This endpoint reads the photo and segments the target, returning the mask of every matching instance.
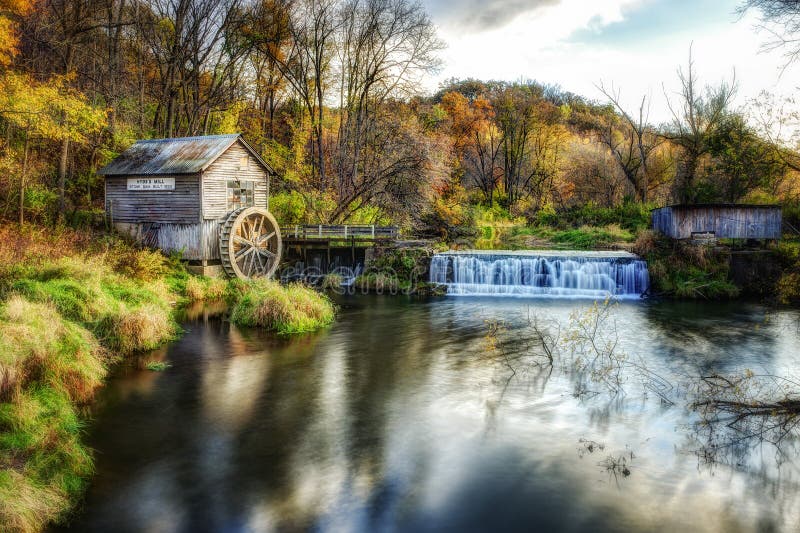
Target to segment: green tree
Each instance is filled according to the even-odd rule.
[[[708,138],[708,148],[712,161],[708,178],[709,187],[705,187],[705,191],[713,191],[713,196],[703,199],[711,201],[721,199],[728,202],[740,201],[754,191],[759,189],[769,192],[774,191],[787,174],[787,165],[778,156],[774,146],[760,138],[739,113],[728,116]]]

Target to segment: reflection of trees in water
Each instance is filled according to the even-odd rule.
[[[156,384],[133,393],[145,397],[147,418],[132,412],[130,419],[142,425],[129,432],[116,432],[114,424],[128,423],[127,404],[99,428],[104,449],[125,448],[117,435],[136,435],[137,446],[151,451],[130,451],[130,464],[117,465],[113,476],[132,481],[131,499],[146,498],[149,487],[159,507],[168,508],[182,530],[210,530],[233,524],[237,529],[341,529],[380,530],[405,510],[420,508],[425,488],[437,477],[454,449],[439,439],[470,427],[441,417],[486,402],[486,426],[490,431],[504,402],[525,402],[521,387],[539,397],[564,383],[568,403],[570,392],[587,411],[592,434],[619,422],[633,401],[657,401],[631,366],[620,373],[621,390],[614,392],[591,376],[615,375],[587,370],[591,347],[580,350],[582,366],[571,365],[573,351],[562,343],[555,352],[550,345],[566,337],[569,329],[540,321],[540,336],[532,332],[524,312],[497,334],[507,352],[503,358],[486,350],[484,321],[492,312],[481,313],[467,301],[425,305],[399,299],[359,298],[331,331],[287,340],[213,320],[184,336],[167,354],[175,366],[164,374],[143,373]],[[525,515],[518,523],[563,523],[564,515],[581,506],[612,528],[621,522],[606,510],[618,500],[599,497],[584,477],[585,470],[530,454],[513,445],[508,453],[519,453],[519,463],[542,461],[540,468],[514,467],[520,484],[498,482],[481,455],[463,457],[458,465],[469,472],[450,486],[456,489],[446,502],[453,510],[440,512],[436,518],[479,514],[463,503],[471,490],[476,503],[484,502],[489,488],[504,491],[484,516],[497,519],[496,509],[510,508]],[[750,502],[772,498],[787,516],[796,516],[798,487],[766,462],[741,468],[760,481],[745,488],[753,492]],[[639,457],[623,487],[646,502],[653,483],[637,483]],[[565,496],[563,511],[529,505],[531,493],[552,499],[554,493]],[[501,424],[496,439],[486,438],[474,448],[483,452],[509,436]],[[530,412],[518,412],[507,419],[530,431]],[[608,450],[591,458],[591,468],[600,469],[604,453],[620,453],[611,442]],[[694,399],[682,388],[670,397],[681,406]],[[141,515],[130,523],[154,526],[156,516]],[[556,416],[562,400],[554,400],[543,417]],[[637,513],[646,506],[623,506],[622,513]],[[774,516],[765,516],[759,525],[774,526]],[[496,386],[480,389],[493,375]],[[234,415],[227,421],[218,420],[229,409]],[[501,469],[509,456],[495,457]],[[664,510],[658,520],[673,519]],[[657,524],[649,515],[641,524]],[[467,437],[458,445],[469,448]],[[637,362],[629,353],[626,362]]]
[[[708,373],[707,368],[741,366],[742,359],[734,356],[731,365],[716,365],[705,356],[704,349],[695,354],[695,366],[692,374],[677,372],[668,375],[654,371],[647,360],[624,353],[621,349],[613,302],[595,304],[563,321],[534,317],[522,325],[508,326],[490,322],[487,328],[488,359],[506,369],[507,382],[488,411],[490,418],[495,416],[510,381],[533,375],[536,390],[543,392],[554,370],[570,383],[574,394],[589,411],[589,420],[593,426],[603,428],[630,407],[630,400],[654,398],[664,407],[685,405],[692,414],[690,422],[684,425],[691,445],[687,448],[709,463],[723,463],[741,467],[752,463],[754,450],[762,450],[768,445],[774,454],[774,465],[779,471],[781,463],[797,456],[800,449],[800,381],[784,376],[745,372],[739,376]],[[750,344],[754,334],[768,350],[775,344],[775,335],[784,329],[767,330],[752,311],[744,314],[741,323],[721,325],[719,317],[700,320],[684,306],[679,306],[677,315],[685,316],[678,323],[663,318],[676,316],[672,312],[660,315],[658,322],[669,338],[688,327],[690,334],[712,339],[722,331],[723,342],[713,350],[724,361],[726,343]]]
[[[668,306],[658,303],[645,305],[647,327],[662,336],[671,366],[679,365],[688,372],[705,373],[713,371],[722,372],[735,367],[746,357],[757,357],[760,364],[766,365],[771,362],[779,333],[770,322],[770,316],[763,307],[740,302],[693,302],[670,302]]]
[[[439,372],[452,348],[438,328],[450,320],[446,313],[431,318],[430,307],[403,300],[365,297],[357,301],[358,308],[350,308],[339,324],[313,350],[303,346],[303,338],[295,339],[283,347],[272,350],[269,377],[262,393],[263,401],[250,422],[238,432],[237,478],[242,484],[238,492],[248,494],[258,508],[271,517],[278,528],[300,529],[333,527],[348,530],[357,522],[366,530],[378,529],[381,521],[398,503],[398,494],[408,494],[408,488],[429,473],[427,449],[414,442],[397,445],[407,432],[395,425],[405,416],[395,411],[416,407],[408,404],[409,399],[435,393],[420,386],[429,374]],[[398,450],[414,457],[407,461],[397,457]],[[348,322],[369,324],[369,327],[351,327]],[[412,312],[404,312],[408,306],[420,306]]]

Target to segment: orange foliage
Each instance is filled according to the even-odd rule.
[[[11,62],[17,52],[18,39],[16,19],[27,14],[32,9],[31,0],[0,0],[0,67],[7,67]]]
[[[458,153],[462,154],[465,149],[474,139],[475,134],[484,130],[490,126],[495,115],[494,110],[489,100],[482,96],[477,97],[472,101],[459,92],[452,91],[445,94],[442,98],[441,106],[445,111],[450,119],[450,133],[453,139],[454,147]]]

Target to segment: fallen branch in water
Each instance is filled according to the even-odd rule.
[[[708,460],[719,461],[717,455],[722,451],[754,446],[764,442],[774,445],[779,455],[785,455],[781,446],[789,441],[796,441],[800,434],[800,382],[790,378],[772,375],[757,375],[748,370],[741,376],[724,376],[716,374],[701,377],[695,392],[695,400],[689,406],[700,414],[701,418],[696,427],[699,434],[703,435],[701,455]]]

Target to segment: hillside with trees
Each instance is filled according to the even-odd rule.
[[[795,202],[798,194],[796,154],[776,130],[787,111],[766,97],[745,107],[735,107],[736,77],[712,83],[702,79],[690,58],[664,86],[679,88],[645,96],[635,110],[621,106],[622,87],[597,83],[601,99],[593,100],[561,90],[556,83],[449,80],[434,95],[424,95],[422,81],[438,71],[443,45],[422,5],[408,0],[258,0],[108,0],[27,2],[9,1],[2,7],[4,39],[0,124],[2,131],[1,215],[8,220],[96,224],[102,219],[103,183],[95,171],[136,139],[241,132],[280,173],[277,195],[272,204],[281,223],[393,221],[419,234],[448,236],[447,227],[468,224],[477,205],[533,222],[542,210],[559,212],[585,204],[612,207],[634,202],[653,205],[674,202]],[[673,120],[656,125],[648,118],[652,101],[667,99]],[[532,81],[536,73],[519,73]]]

